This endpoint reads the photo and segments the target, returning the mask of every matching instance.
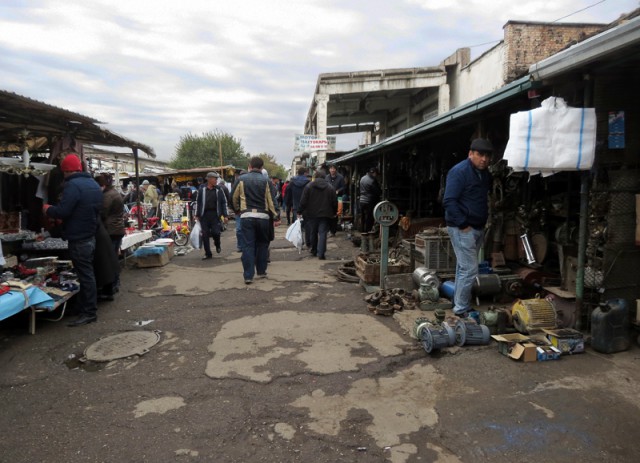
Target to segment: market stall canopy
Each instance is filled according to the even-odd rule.
[[[68,134],[72,135],[78,142],[110,146],[128,147],[132,149],[139,149],[152,158],[156,157],[154,150],[148,146],[129,139],[103,128],[98,125],[104,123],[95,119],[4,90],[0,90],[0,153],[21,153],[27,143],[27,149],[31,152],[42,150],[46,148],[50,141]]]
[[[215,167],[211,166],[207,167],[198,167],[194,168],[173,170],[174,169],[167,169],[162,172],[155,172],[154,175],[160,177],[171,176],[177,181],[187,181],[199,176],[204,177],[209,172],[213,171],[221,173],[224,175],[233,175],[237,168],[232,165],[227,165],[223,166],[219,166]]]

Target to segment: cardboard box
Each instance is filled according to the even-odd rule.
[[[556,347],[562,354],[571,354],[584,352],[584,338],[582,332],[572,329],[560,329],[554,330],[544,329],[543,331],[546,335],[552,346]]]
[[[167,251],[166,247],[162,253],[148,255],[136,257],[137,266],[140,268],[157,267],[164,266],[170,261],[168,249]]]
[[[498,351],[502,354],[507,356],[515,360],[526,362],[533,362],[537,361],[537,348],[541,345],[546,346],[550,343],[547,338],[541,335],[525,335],[518,333],[513,334],[493,335],[492,337],[498,344]]]
[[[553,346],[537,346],[536,350],[537,354],[537,361],[558,360],[561,355],[561,351],[557,348]]]

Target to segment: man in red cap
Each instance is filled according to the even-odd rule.
[[[65,178],[61,200],[55,207],[44,203],[42,211],[49,217],[62,220],[63,224],[62,235],[68,242],[69,253],[80,284],[78,299],[79,317],[74,321],[67,326],[80,326],[97,321],[97,290],[93,264],[96,242],[95,238],[98,222],[98,215],[102,206],[103,199],[100,187],[90,174],[82,171],[82,163],[76,154],[71,153],[66,156],[61,163],[60,167]]]

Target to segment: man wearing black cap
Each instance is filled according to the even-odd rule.
[[[494,149],[490,141],[478,137],[471,144],[468,158],[455,165],[448,173],[447,178],[443,203],[447,228],[457,260],[456,268],[454,298],[454,314],[464,318],[468,317],[468,313],[471,309],[471,293],[473,284],[478,273],[478,254],[483,245],[484,227],[488,218],[488,193],[491,186],[492,178],[487,169]]]
[[[373,210],[380,199],[382,191],[377,180],[378,169],[375,167],[371,167],[368,171],[360,180],[360,195],[359,199],[361,232],[369,233],[373,227],[374,223]]]
[[[226,224],[228,219],[227,202],[224,193],[217,185],[219,174],[215,172],[209,172],[206,176],[207,182],[200,187],[198,191],[196,207],[196,216],[200,223],[202,231],[202,238],[205,254],[202,258],[204,260],[213,258],[210,246],[210,237],[213,237],[217,253],[221,253],[221,247],[220,236],[222,229],[221,217],[223,217]]]

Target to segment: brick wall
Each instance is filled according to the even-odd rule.
[[[504,80],[508,83],[526,74],[530,65],[554,54],[570,46],[604,30],[607,26],[603,24],[579,24],[557,23],[559,24],[510,21],[504,27],[504,40],[506,47],[504,74]]]

